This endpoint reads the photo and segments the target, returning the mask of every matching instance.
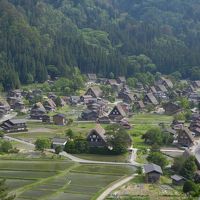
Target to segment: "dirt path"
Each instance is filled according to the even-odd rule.
[[[121,180],[120,180],[112,185],[103,192],[96,200],[103,200],[113,191],[119,187],[123,185],[128,182],[136,176],[136,174],[132,175]]]

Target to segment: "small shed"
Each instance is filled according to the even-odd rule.
[[[172,182],[172,184],[176,185],[180,185],[179,186],[184,184],[185,180],[185,178],[181,176],[174,174],[176,175],[171,176]]]
[[[52,139],[52,145],[53,149],[54,149],[59,146],[63,147],[62,148],[63,150],[67,142],[67,139],[63,138],[60,138],[56,137]]]
[[[53,116],[53,121],[55,125],[62,125],[60,126],[66,125],[66,118],[64,114],[57,114]]]
[[[157,165],[152,163],[153,164],[148,164],[144,165],[144,171],[146,176],[145,179],[147,183],[155,183],[159,182],[160,178],[160,177],[163,173],[161,167]]]

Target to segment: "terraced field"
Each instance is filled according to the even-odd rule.
[[[10,192],[16,194],[16,200],[81,200],[86,200],[95,199],[96,196],[110,184],[126,175],[134,173],[135,169],[131,167],[121,166],[97,165],[88,165],[78,164],[70,161],[54,160],[0,160],[0,178],[6,178],[6,183],[8,186]]]

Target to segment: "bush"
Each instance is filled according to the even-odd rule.
[[[43,151],[45,151],[43,150],[51,147],[51,143],[49,139],[43,138],[45,139],[37,139],[35,143],[35,146],[36,150]]]
[[[11,152],[9,151],[13,149],[12,144],[8,141],[3,141],[1,145],[1,152],[7,153]]]

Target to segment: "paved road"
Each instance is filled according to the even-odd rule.
[[[172,152],[183,153],[184,151],[185,150],[172,149],[162,149],[159,151],[164,152]]]
[[[82,159],[72,155],[65,152],[62,152],[59,154],[70,159],[75,162],[83,163],[94,164],[103,164],[118,165],[124,165],[137,166],[141,166],[139,163],[135,162],[128,163],[127,161],[127,163],[119,162],[112,162],[96,161]]]
[[[110,162],[96,161],[81,159],[77,157],[67,153],[63,151],[59,154],[70,159],[75,162],[83,163],[94,164],[101,164],[118,165],[125,165],[136,166],[140,166],[142,165],[138,163],[133,161],[134,162],[129,163],[115,162]],[[4,138],[11,141],[15,141],[23,144],[29,145],[31,147],[35,147],[35,145],[29,142],[19,139],[15,138],[5,135]],[[48,149],[48,151],[52,152],[56,152],[52,149]]]
[[[103,200],[113,191],[123,185],[128,182],[136,176],[136,174],[133,175],[128,177],[127,177],[121,180],[120,180],[114,184],[112,185],[103,192],[97,199],[98,200]]]
[[[134,164],[135,163],[137,163],[135,161],[137,157],[137,149],[135,148],[131,148],[132,153],[131,151],[131,153],[130,162]]]
[[[35,145],[29,142],[15,138],[5,135],[4,134],[4,139],[6,139],[10,141],[14,141],[27,145],[31,147],[35,147]]]

